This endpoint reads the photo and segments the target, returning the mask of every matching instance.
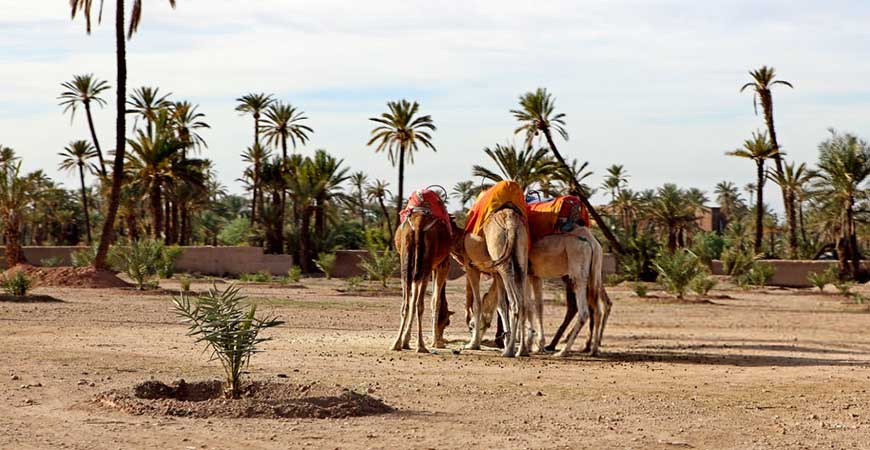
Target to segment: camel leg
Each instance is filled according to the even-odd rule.
[[[589,331],[586,343],[582,352],[587,352],[593,356],[597,355],[598,347],[597,331],[601,321],[601,313],[598,301],[597,295],[590,295],[587,291],[587,304],[589,308],[590,315],[589,322]]]
[[[550,344],[546,348],[547,351],[555,351],[558,344],[568,326],[578,311],[576,300],[572,284],[569,277],[567,275],[563,277],[566,290],[566,313],[563,321],[554,335]]]
[[[565,347],[555,355],[561,357],[567,356],[576,338],[589,316],[589,309],[587,295],[588,276],[589,272],[588,267],[583,267],[575,269],[571,276],[577,308],[579,315],[578,320],[575,324],[568,337]],[[591,248],[587,247],[587,257],[583,260],[588,261],[591,253]]]
[[[411,327],[408,323],[411,319],[410,315],[411,303],[411,296],[406,281],[403,276],[402,285],[402,302],[399,333],[392,347],[392,350],[397,351],[401,351],[403,347],[405,331],[405,329]]]
[[[479,350],[481,341],[481,309],[480,286],[480,272],[476,269],[472,267],[468,267],[467,273],[467,277],[472,293],[473,298],[472,305],[472,311],[473,325],[471,331],[471,341],[466,344],[465,349]]]
[[[507,338],[502,355],[506,357],[512,357],[516,355],[516,350],[517,338],[522,335],[519,330],[522,326],[521,317],[522,319],[521,310],[523,306],[522,292],[519,292],[513,272],[514,267],[504,267],[499,270],[508,303],[508,327]],[[524,342],[520,339],[520,354],[528,351],[525,347]]]
[[[445,348],[446,344],[443,337],[443,329],[440,325],[440,321],[442,316],[442,292],[446,283],[449,269],[449,259],[446,259],[446,264],[442,262],[433,272],[435,285],[433,287],[432,302],[433,334],[434,348]]]
[[[543,309],[542,280],[534,276],[529,276],[527,285],[534,293],[533,297],[527,288],[526,297],[531,304],[530,306],[533,312],[531,321],[534,328],[534,340],[532,348],[534,352],[541,352],[545,351],[545,341],[543,329]]]
[[[410,350],[410,342],[413,323],[413,319],[416,314],[417,308],[417,302],[416,300],[419,294],[419,283],[415,281],[412,281],[410,290],[409,307],[409,318],[406,325],[407,325],[404,331],[403,342],[402,348]]]
[[[425,303],[426,288],[428,283],[428,276],[425,276],[420,280],[414,283],[420,286],[416,289],[415,308],[417,323],[417,353],[428,353],[428,349],[426,348],[423,336],[423,315]],[[434,295],[437,297],[437,290]]]
[[[465,316],[465,320],[466,326],[470,326],[471,321],[473,318],[473,307],[474,297],[472,285],[469,276],[466,276],[465,280],[466,282],[466,295]]]
[[[598,332],[597,335],[598,345],[600,346],[602,340],[605,327],[613,304],[606,291],[603,287],[600,290],[600,297],[602,305],[602,317],[600,322],[600,326],[597,327]]]

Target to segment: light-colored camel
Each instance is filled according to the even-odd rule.
[[[543,237],[534,243],[529,257],[530,267],[530,284],[534,293],[536,307],[542,308],[542,278],[563,278],[573,295],[566,298],[567,302],[573,301],[577,308],[569,308],[569,313],[574,309],[579,315],[578,320],[569,335],[565,346],[556,356],[564,356],[568,354],[577,335],[588,317],[591,317],[589,336],[586,348],[593,355],[597,354],[605,326],[612,304],[603,288],[603,248],[587,227],[575,227],[571,232]],[[574,315],[569,314],[557,334],[560,336]],[[559,336],[556,336],[550,348],[554,348]]]
[[[506,294],[506,305],[502,304],[507,334],[503,355],[509,357],[517,355],[524,356],[530,352],[523,325],[527,316],[534,324],[537,311],[531,304],[527,292],[527,281],[529,236],[523,215],[511,207],[505,207],[492,214],[483,226],[483,237],[469,233],[465,234],[459,258],[465,267],[467,279],[473,296],[472,307],[471,340],[465,347],[469,349],[479,349],[482,337],[482,305],[480,291],[480,277],[482,272],[492,274],[493,280]],[[535,330],[542,336],[543,329]]]
[[[427,208],[413,208],[397,230],[394,241],[401,260],[401,279],[403,295],[399,333],[392,347],[393,350],[410,349],[410,339],[413,316],[417,316],[417,352],[428,353],[424,343],[422,331],[422,319],[426,289],[431,275],[435,283],[432,298],[434,347],[443,349],[446,345],[443,336],[445,311],[441,311],[442,306],[447,307],[443,297],[450,264],[451,234],[448,225],[430,213]]]

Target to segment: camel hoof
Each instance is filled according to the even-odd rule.
[[[556,350],[556,346],[554,345],[549,345],[545,347],[544,346],[544,351],[547,352],[555,352]]]
[[[422,347],[418,347],[416,351],[418,353],[426,353],[426,354],[430,353],[428,349],[426,347],[420,346]]]
[[[446,342],[444,341],[436,341],[433,348],[442,349],[446,348]]]
[[[400,343],[395,343],[391,348],[392,351],[401,351],[402,349],[402,347]]]
[[[506,349],[502,352],[502,356],[507,358],[514,357],[516,356],[515,351],[512,349]]]
[[[561,358],[567,357],[568,356],[568,352],[566,349],[562,349],[564,350],[559,351],[554,354],[554,357]]]
[[[467,343],[463,348],[467,350],[480,350],[481,347],[480,344],[471,343]]]
[[[409,344],[404,344],[402,347],[403,350],[411,350],[411,348]]]

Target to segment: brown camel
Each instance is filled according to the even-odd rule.
[[[401,260],[401,277],[403,296],[399,333],[392,347],[393,350],[410,349],[410,338],[413,316],[416,315],[418,328],[417,351],[423,353],[428,352],[423,341],[422,326],[422,318],[424,307],[424,298],[430,275],[434,278],[435,285],[432,296],[434,347],[445,348],[443,330],[449,322],[449,312],[441,310],[446,308],[445,287],[449,270],[451,239],[450,225],[434,214],[429,207],[411,207],[396,232],[394,243]]]

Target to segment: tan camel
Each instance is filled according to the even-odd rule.
[[[481,317],[483,311],[480,293],[480,277],[482,272],[492,274],[494,283],[504,290],[507,304],[502,306],[507,334],[503,356],[511,357],[517,355],[524,356],[529,354],[528,340],[523,325],[527,317],[534,323],[538,322],[535,318],[537,311],[530,303],[527,293],[527,275],[529,236],[523,215],[511,207],[505,207],[492,214],[483,226],[483,237],[466,232],[459,258],[465,267],[468,284],[473,296],[470,326],[472,335],[471,340],[466,346],[467,349],[480,349],[483,327]],[[542,337],[543,329],[535,329]]]
[[[392,347],[393,350],[410,349],[410,339],[413,316],[417,316],[417,352],[424,353],[428,352],[424,343],[422,331],[422,319],[426,289],[431,275],[435,283],[432,297],[434,346],[438,348],[446,347],[442,332],[449,321],[449,315],[441,309],[447,305],[444,293],[450,264],[451,234],[448,224],[433,215],[428,208],[412,208],[397,230],[394,241],[401,260],[401,277],[403,296],[399,333]]]

